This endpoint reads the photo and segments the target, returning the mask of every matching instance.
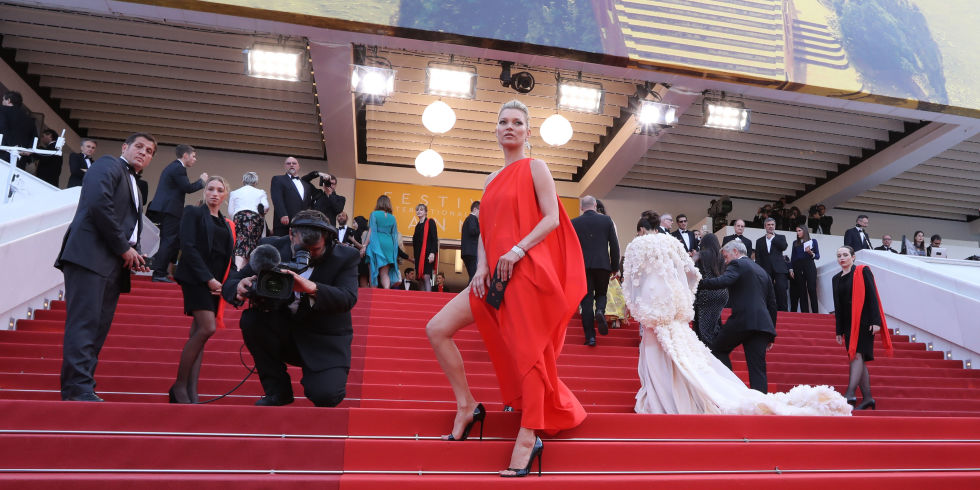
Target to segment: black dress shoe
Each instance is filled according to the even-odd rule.
[[[594,317],[597,329],[600,335],[608,335],[608,327],[604,313],[596,312]]]
[[[281,406],[293,403],[294,399],[293,394],[283,395],[273,394],[275,395],[268,395],[264,396],[255,402],[255,406]]]
[[[166,276],[162,276],[154,275],[151,280],[153,282],[174,283],[175,283],[175,281],[170,279]]]
[[[596,346],[596,342],[595,338],[589,338],[588,340],[587,338],[584,344],[585,345],[592,347]]]
[[[76,401],[97,402],[101,402],[105,401],[93,392],[87,392],[65,399],[68,401]]]

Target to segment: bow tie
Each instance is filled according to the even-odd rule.
[[[291,179],[296,180],[300,180],[300,178],[296,176],[292,175],[288,175]]]
[[[127,170],[128,168],[129,173],[135,177],[139,177],[138,173],[134,167],[130,165],[127,165]]]

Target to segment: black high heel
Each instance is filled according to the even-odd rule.
[[[863,410],[869,408],[875,411],[876,407],[876,402],[873,398],[869,398],[862,401],[856,408],[858,410]]]
[[[176,398],[176,396],[174,390],[174,386],[171,386],[168,392],[169,398],[169,403],[174,404],[179,403]]]
[[[857,402],[857,401],[856,397],[854,398],[846,398],[846,401],[848,405],[855,406]]]
[[[453,441],[465,441],[468,437],[471,430],[476,422],[480,422],[480,441],[483,437],[483,433],[484,423],[486,415],[486,411],[482,403],[479,403],[473,413],[473,419],[465,426],[460,438],[457,439],[450,433],[446,440]]]
[[[535,457],[538,459],[538,476],[540,477],[542,473],[542,465],[543,443],[539,437],[536,438],[526,467],[518,469],[516,468],[508,468],[507,471],[511,471],[515,474],[500,474],[499,477],[524,477],[528,475]]]

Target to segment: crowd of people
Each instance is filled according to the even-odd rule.
[[[843,397],[828,386],[798,386],[786,394],[767,394],[766,355],[776,341],[777,310],[813,308],[818,245],[798,218],[792,244],[776,233],[777,219],[769,215],[761,222],[767,233],[754,242],[743,236],[745,222],[735,222],[735,233],[722,239],[688,230],[688,217],[644,211],[622,259],[616,226],[597,199],[586,195],[579,200],[581,215],[571,221],[558,200],[555,183],[545,161],[525,156],[532,129],[527,107],[515,99],[500,107],[495,132],[504,166],[487,177],[482,200],[474,203],[462,227],[461,254],[471,281],[426,324],[426,335],[456,398],[457,410],[447,441],[465,441],[479,423],[481,439],[488,413],[469,388],[462,358],[452,337],[467,324],[476,323],[493,366],[505,407],[522,413],[511,456],[502,477],[526,477],[537,458],[539,474],[544,445],[539,436],[579,426],[587,411],[558,376],[556,367],[570,318],[580,310],[587,346],[629,315],[640,323],[639,389],[635,410],[639,413],[846,415],[853,409],[875,408],[866,363],[874,359],[873,339],[880,334],[889,350],[890,340],[870,268],[853,265],[855,247],[870,248],[864,215],[836,252],[841,271],[833,280],[837,341],[846,347],[850,364],[850,379]],[[65,275],[67,307],[61,393],[64,400],[101,401],[95,390],[95,367],[121,292],[129,291],[131,271],[154,271],[154,281],[165,281],[176,248],[181,254],[173,277],[180,286],[191,325],[169,396],[172,403],[200,403],[197,383],[205,344],[222,322],[223,302],[244,307],[240,327],[265,394],[255,405],[280,406],[295,400],[286,364],[301,366],[304,395],[317,406],[335,406],[345,398],[353,334],[350,312],[357,300],[359,284],[390,288],[446,291],[445,274],[438,270],[438,232],[424,202],[417,205],[412,257],[405,253],[390,198],[380,195],[370,215],[349,221],[334,176],[318,171],[300,177],[298,160],[285,159],[284,174],[272,178],[273,228],[266,226],[269,201],[254,172],[244,173],[242,187],[232,192],[224,178],[204,174],[191,183],[186,170],[197,162],[194,148],[179,144],[148,209],[161,223],[161,248],[151,261],[139,252],[144,192],[136,179],[155,154],[156,140],[146,133],[135,133],[122,144],[120,157],[81,158],[85,167],[79,204],[55,264]],[[749,371],[749,388],[731,371],[730,352],[742,345]],[[201,205],[182,206],[187,192],[205,190]],[[411,261],[416,267],[399,272],[399,259]],[[724,324],[720,314],[727,303],[733,312]],[[796,285],[796,296],[786,297],[790,278]],[[228,215],[220,213],[227,199]]]

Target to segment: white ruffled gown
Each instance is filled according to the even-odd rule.
[[[796,386],[787,393],[764,394],[749,388],[699,341],[689,325],[693,317],[694,298],[701,275],[679,241],[675,237],[659,234],[638,237],[629,244],[625,252],[623,291],[629,311],[641,323],[642,337],[640,347],[638,371],[641,384],[635,408],[636,413],[702,414],[846,415],[850,415],[852,408],[841,395],[829,386]]]

